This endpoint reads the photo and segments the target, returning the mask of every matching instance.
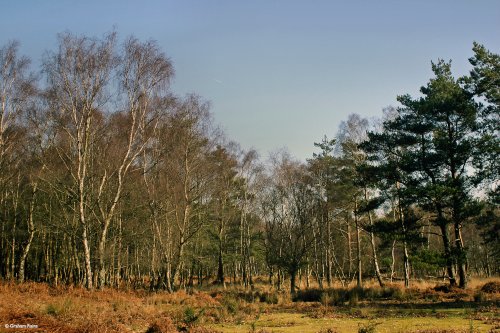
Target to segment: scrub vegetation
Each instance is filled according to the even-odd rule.
[[[150,333],[173,332],[262,332],[416,332],[500,332],[500,324],[498,279],[486,280],[472,280],[470,289],[464,290],[457,288],[445,291],[442,284],[420,282],[410,289],[405,289],[402,283],[390,285],[382,288],[372,281],[362,289],[353,286],[349,288],[338,285],[325,289],[313,288],[300,291],[292,301],[288,291],[277,291],[264,284],[257,284],[252,291],[239,285],[223,288],[216,286],[172,292],[163,291],[106,289],[95,291],[89,291],[83,287],[61,286],[56,287],[41,283],[1,283],[0,288],[0,318],[2,322],[1,332],[146,332]],[[28,324],[37,325],[38,329],[18,329],[4,328],[5,324]],[[491,288],[492,284],[496,286],[495,292]]]

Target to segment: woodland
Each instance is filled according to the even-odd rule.
[[[419,96],[395,96],[395,105],[385,108],[378,119],[366,119],[354,113],[341,123],[333,139],[318,133],[318,143],[311,142],[311,158],[301,162],[282,149],[263,159],[254,149],[247,150],[228,138],[214,121],[209,102],[196,94],[178,96],[169,87],[175,75],[172,62],[155,41],[142,41],[132,36],[121,41],[114,32],[99,38],[64,33],[59,35],[57,49],[47,51],[39,68],[32,68],[30,59],[20,54],[17,41],[0,47],[0,279],[9,283],[43,282],[53,286],[75,286],[91,290],[107,288],[172,292],[206,287],[235,285],[251,290],[257,282],[290,293],[291,297],[312,286],[321,289],[336,285],[361,287],[372,279],[382,287],[398,280],[408,289],[419,280],[439,280],[452,287],[467,288],[470,277],[495,277],[500,273],[499,164],[500,56],[477,42],[472,45],[469,74],[455,78],[450,61],[438,60],[432,63],[433,76],[421,87]]]

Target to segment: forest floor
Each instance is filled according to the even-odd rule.
[[[63,333],[126,332],[158,333],[167,332],[196,332],[200,333],[223,332],[288,332],[313,333],[356,332],[360,333],[381,332],[445,333],[460,332],[500,332],[500,279],[473,280],[469,289],[451,289],[428,282],[416,283],[409,291],[396,284],[382,288],[372,285],[361,289],[336,287],[324,290],[314,289],[302,289],[291,302],[289,293],[272,291],[266,284],[256,284],[252,291],[241,287],[229,286],[225,289],[214,286],[198,291],[178,291],[174,293],[107,289],[90,292],[82,288],[62,286],[54,287],[46,284],[29,282],[21,284],[0,281],[0,332],[59,332]]]

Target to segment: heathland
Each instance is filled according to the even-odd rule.
[[[29,282],[21,284],[4,282],[0,284],[0,332],[65,332],[69,333],[128,332],[160,333],[165,332],[299,332],[303,333],[366,332],[413,332],[417,333],[466,332],[500,332],[500,319],[498,307],[500,299],[500,281],[496,279],[483,280],[475,279],[465,290],[434,282],[416,282],[409,290],[395,283],[382,288],[374,283],[368,283],[364,288],[335,286],[323,289],[315,288],[304,289],[291,298],[288,291],[278,291],[262,281],[247,289],[240,285],[208,286],[200,290],[185,289],[170,293],[163,291],[108,289],[89,291],[82,287],[52,286],[42,283]]]

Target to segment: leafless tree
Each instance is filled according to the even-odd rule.
[[[76,36],[67,33],[59,35],[59,48],[57,52],[49,53],[44,62],[44,70],[47,76],[48,84],[48,91],[47,95],[50,99],[51,109],[55,122],[62,126],[60,135],[65,137],[68,141],[69,151],[60,150],[59,155],[61,160],[65,165],[72,178],[77,205],[76,211],[81,229],[85,262],[86,288],[93,289],[91,258],[91,249],[88,236],[90,219],[89,214],[91,195],[91,171],[92,160],[100,129],[99,118],[109,99],[107,91],[112,73],[116,65],[116,57],[114,51],[116,37],[114,33],[107,35],[101,40]]]

